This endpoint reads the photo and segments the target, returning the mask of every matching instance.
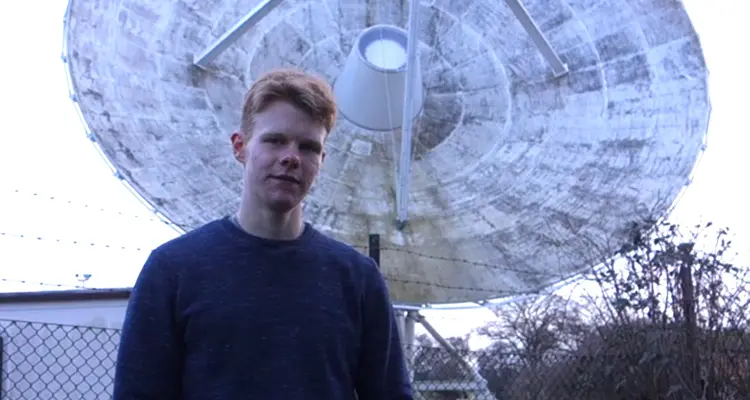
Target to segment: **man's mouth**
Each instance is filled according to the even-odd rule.
[[[276,175],[271,177],[274,179],[275,179],[292,183],[299,184],[300,182],[299,180],[291,176],[285,175]]]

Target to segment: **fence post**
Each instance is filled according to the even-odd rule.
[[[369,252],[369,257],[373,259],[380,268],[380,234],[369,234],[369,247],[368,245]]]
[[[694,292],[694,284],[692,274],[692,269],[694,262],[692,254],[693,244],[683,244],[678,247],[682,264],[679,270],[682,295],[682,302],[684,317],[685,336],[686,342],[688,362],[688,388],[692,394],[698,396],[701,391],[699,359],[699,350],[697,346],[697,325]]]
[[[3,367],[4,365],[4,340],[2,336],[0,336],[0,399],[4,398],[5,395],[4,386],[5,375]]]

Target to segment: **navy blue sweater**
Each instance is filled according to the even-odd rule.
[[[293,241],[274,241],[251,236],[224,217],[160,246],[151,253],[138,278],[128,304],[115,371],[114,400],[235,400],[240,399],[279,400],[412,400],[400,341],[386,285],[374,262],[350,247],[324,235],[307,224],[301,237]]]

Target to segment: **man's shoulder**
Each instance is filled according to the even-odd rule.
[[[194,254],[202,249],[207,249],[215,246],[217,242],[225,231],[223,226],[224,218],[213,220],[163,243],[155,248],[153,252],[159,254],[167,255],[172,257],[187,253]]]

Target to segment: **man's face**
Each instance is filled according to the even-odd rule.
[[[236,158],[244,165],[244,185],[260,206],[264,206],[275,212],[287,212],[298,206],[307,194],[315,180],[325,157],[324,146],[326,131],[323,125],[316,122],[305,112],[288,102],[277,101],[270,104],[263,112],[256,114],[252,131],[248,134],[236,133],[231,136]]]

